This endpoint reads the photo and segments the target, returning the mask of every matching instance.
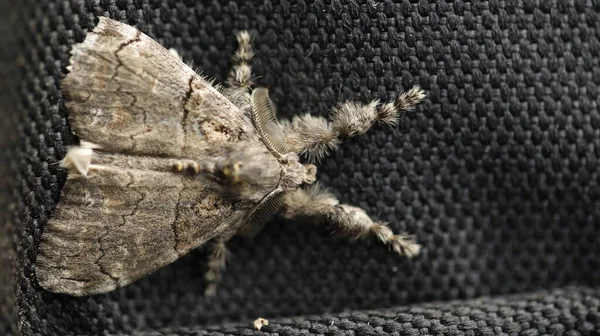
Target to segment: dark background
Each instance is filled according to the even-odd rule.
[[[600,291],[595,287],[600,279],[600,185],[598,165],[600,154],[599,86],[600,82],[600,1],[385,1],[342,0],[326,1],[276,1],[28,0],[19,2],[0,0],[0,205],[0,334],[34,335],[107,334],[176,330],[184,336],[212,332],[251,334],[251,321],[260,316],[272,320],[266,332],[284,334],[471,334],[594,334],[600,327]],[[133,285],[105,295],[80,299],[48,293],[36,286],[34,263],[41,233],[58,200],[66,173],[55,165],[77,139],[71,135],[58,82],[65,75],[72,44],[81,42],[102,14],[133,25],[168,47],[173,47],[196,68],[220,81],[225,80],[236,45],[234,32],[247,28],[256,34],[254,69],[258,84],[269,87],[281,118],[307,112],[324,116],[336,102],[347,100],[393,99],[395,93],[419,83],[429,95],[414,113],[404,115],[396,128],[375,127],[365,135],[345,142],[335,154],[321,162],[318,178],[344,202],[364,207],[370,215],[389,221],[394,230],[412,232],[425,249],[414,261],[398,257],[377,243],[351,243],[331,238],[327,229],[274,221],[252,242],[237,238],[230,245],[233,255],[216,298],[203,298],[207,252],[200,249]]]

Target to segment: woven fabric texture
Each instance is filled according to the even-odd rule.
[[[327,335],[477,335],[485,336],[500,335],[596,335],[600,327],[600,291],[587,288],[567,288],[563,290],[546,291],[523,295],[515,295],[493,299],[487,298],[465,301],[434,304],[424,304],[409,307],[368,311],[358,311],[336,314],[328,314],[290,318],[271,319],[268,326],[261,328],[261,333],[257,332],[253,334],[296,335],[306,334]],[[251,323],[203,328],[186,328],[149,332],[135,332],[134,336],[203,335],[245,335],[252,334]]]
[[[598,171],[600,152],[600,113],[598,109],[600,77],[600,2],[595,0],[506,1],[396,0],[269,1],[123,0],[0,0],[0,27],[3,37],[0,48],[0,188],[0,249],[0,333],[29,335],[122,334],[170,330],[175,334],[203,334],[203,326],[235,322],[244,325],[261,316],[275,321],[266,331],[281,334],[408,334],[492,334],[528,332],[532,335],[572,330],[574,334],[593,334],[598,327],[598,291],[594,289],[600,281],[600,177]],[[236,45],[234,32],[248,28],[256,35],[254,68],[257,84],[268,87],[283,119],[304,112],[325,116],[336,102],[347,100],[393,99],[395,93],[419,83],[428,93],[427,99],[392,128],[376,126],[365,135],[348,140],[319,166],[319,180],[344,202],[364,207],[370,215],[387,220],[395,231],[413,233],[424,249],[414,260],[402,259],[375,242],[355,243],[330,238],[329,229],[290,222],[272,222],[252,241],[234,239],[225,277],[215,298],[203,297],[207,251],[202,248],[130,286],[105,295],[76,298],[41,291],[35,279],[36,246],[59,198],[67,173],[55,165],[77,139],[71,134],[58,81],[65,75],[72,44],[81,42],[102,14],[133,25],[168,47],[176,49],[185,61],[219,81],[225,80]],[[516,298],[429,305],[425,303],[501,296],[521,293]],[[563,288],[531,297],[524,293]],[[233,329],[232,333],[250,333],[249,328]],[[278,321],[283,316],[306,316]]]

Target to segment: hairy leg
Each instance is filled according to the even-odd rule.
[[[228,82],[230,86],[239,88],[247,91],[247,90],[252,84],[251,78],[252,74],[251,67],[249,63],[254,55],[252,44],[252,37],[248,31],[241,31],[236,34],[236,36],[238,43],[238,48],[235,53],[233,59],[235,64],[229,75]]]
[[[221,93],[244,113],[250,117],[251,104],[250,87],[252,84],[252,74],[250,62],[254,54],[252,46],[252,37],[248,31],[241,31],[236,34],[238,44],[238,48],[235,53],[233,59],[234,65],[228,76],[226,87],[221,88]]]
[[[412,110],[426,95],[417,85],[409,90],[397,96],[393,102],[381,104],[376,100],[368,104],[361,104],[354,102],[348,102],[340,104],[332,109],[331,122],[322,117],[317,117],[307,114],[296,116],[290,121],[281,121],[286,136],[286,143],[293,151],[307,155],[312,162],[321,159],[337,146],[343,138],[360,135],[364,133],[376,122],[392,125],[396,123],[399,113]]]
[[[305,190],[299,189],[286,195],[284,202],[284,207],[283,214],[285,218],[307,218],[312,219],[319,224],[327,223],[333,226],[338,233],[350,239],[358,239],[371,236],[376,238],[383,243],[390,246],[397,253],[409,257],[417,255],[420,250],[420,246],[407,236],[395,234],[385,223],[372,220],[362,209],[345,204],[340,204],[336,198],[316,183]]]
[[[216,238],[213,246],[213,250],[208,263],[208,269],[205,275],[205,279],[207,282],[207,286],[205,290],[205,296],[212,296],[216,294],[216,291],[226,265],[226,261],[228,254],[226,243],[234,234],[226,233]]]

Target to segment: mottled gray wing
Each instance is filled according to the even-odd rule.
[[[277,186],[280,177],[278,161],[263,145],[250,120],[203,79],[160,45],[134,28],[106,18],[101,18],[98,26],[73,50],[70,71],[62,83],[73,130],[83,140],[100,145],[102,152],[95,152],[88,177],[67,179],[60,201],[42,235],[36,263],[36,275],[41,286],[50,291],[75,295],[86,295],[106,292],[125,285],[164,266],[227,229],[235,229],[261,199]],[[221,197],[215,182],[201,174],[194,176],[170,172],[175,160],[192,159],[203,164],[222,156],[232,148],[249,148],[260,154],[258,159],[271,171],[245,200]]]
[[[173,173],[168,170],[172,162],[164,158],[134,157],[117,154],[95,153],[94,162],[103,168],[91,171],[88,177],[75,177],[68,180],[63,190],[62,197],[49,224],[45,229],[38,251],[36,266],[36,275],[41,286],[53,292],[81,295],[103,293],[128,284],[172,262],[184,254],[242,221],[253,204],[249,202],[243,203],[234,203],[222,198],[208,187],[212,183],[201,176],[192,177]]]
[[[217,144],[246,140],[259,141],[250,120],[206,81],[198,75],[178,58],[152,39],[131,26],[101,16],[95,29],[87,35],[83,43],[73,46],[70,71],[60,85],[66,96],[72,130],[81,138],[114,152],[185,157],[192,157]]]

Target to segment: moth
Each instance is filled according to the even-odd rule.
[[[410,110],[426,96],[417,86],[386,103],[375,101],[365,104],[345,102],[332,109],[331,120],[306,114],[278,121],[266,88],[253,88],[250,62],[254,54],[250,34],[244,31],[237,34],[238,46],[226,85],[214,85],[191,69],[176,55],[133,27],[101,16],[98,25],[88,34],[83,42],[73,47],[67,74],[61,82],[72,129],[81,140],[80,145],[70,148],[61,163],[69,172],[60,200],[41,237],[36,263],[36,276],[41,287],[52,292],[80,296],[104,293],[129,284],[167,265],[196,248],[213,240],[214,249],[208,264],[206,295],[214,294],[226,260],[226,242],[236,234],[253,236],[274,216],[299,219],[306,223],[329,224],[339,233],[351,239],[373,236],[399,254],[410,257],[416,255],[420,248],[411,237],[394,233],[384,222],[372,220],[361,208],[339,203],[332,194],[316,183],[316,166],[312,163],[303,163],[300,157],[307,157],[309,162],[315,162],[337,147],[341,139],[365,133],[376,122],[393,125],[401,112]]]

